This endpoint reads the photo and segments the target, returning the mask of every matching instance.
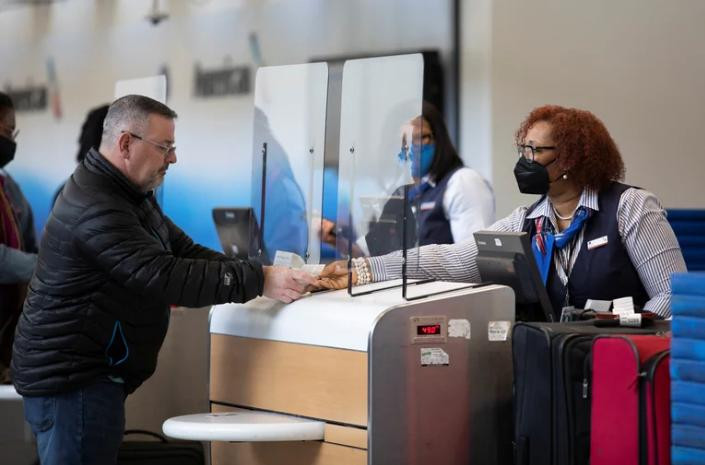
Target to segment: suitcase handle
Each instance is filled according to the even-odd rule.
[[[136,429],[131,429],[124,432],[124,436],[126,436],[132,434],[140,434],[150,436],[154,438],[158,439],[163,443],[167,443],[169,442],[167,438],[161,434],[146,430]]]

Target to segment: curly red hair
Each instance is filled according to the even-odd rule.
[[[534,109],[522,123],[516,133],[516,144],[522,144],[529,129],[538,122],[544,121],[550,124],[552,129],[551,134],[555,144],[558,158],[557,162],[562,169],[569,173],[570,178],[580,186],[593,188],[599,191],[612,181],[623,180],[625,169],[621,155],[615,143],[603,123],[589,111],[552,105],[546,105]]]

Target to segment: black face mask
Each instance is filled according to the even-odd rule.
[[[524,157],[520,157],[515,166],[514,173],[520,192],[527,194],[538,194],[542,195],[548,193],[550,182],[547,167],[558,159],[557,158],[544,166],[539,163],[530,161]]]
[[[0,136],[0,169],[4,168],[6,165],[14,159],[16,148],[16,143],[10,139]]]

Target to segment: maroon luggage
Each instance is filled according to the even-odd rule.
[[[599,337],[594,341],[593,350],[591,424],[590,465],[661,465],[670,464],[670,390],[669,359],[670,337],[650,335]]]

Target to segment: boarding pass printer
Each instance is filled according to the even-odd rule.
[[[214,306],[211,316],[210,394],[211,413],[171,418],[164,423],[164,433],[175,438],[211,441],[212,464],[301,465],[486,464],[511,463],[511,400],[512,394],[511,327],[514,321],[514,294],[509,287],[494,285],[470,286],[462,283],[432,282],[415,284],[415,292],[426,291],[427,297],[406,301],[395,283],[377,283],[355,289],[360,295],[352,297],[344,290],[315,293],[287,305],[262,297],[246,303]]]

